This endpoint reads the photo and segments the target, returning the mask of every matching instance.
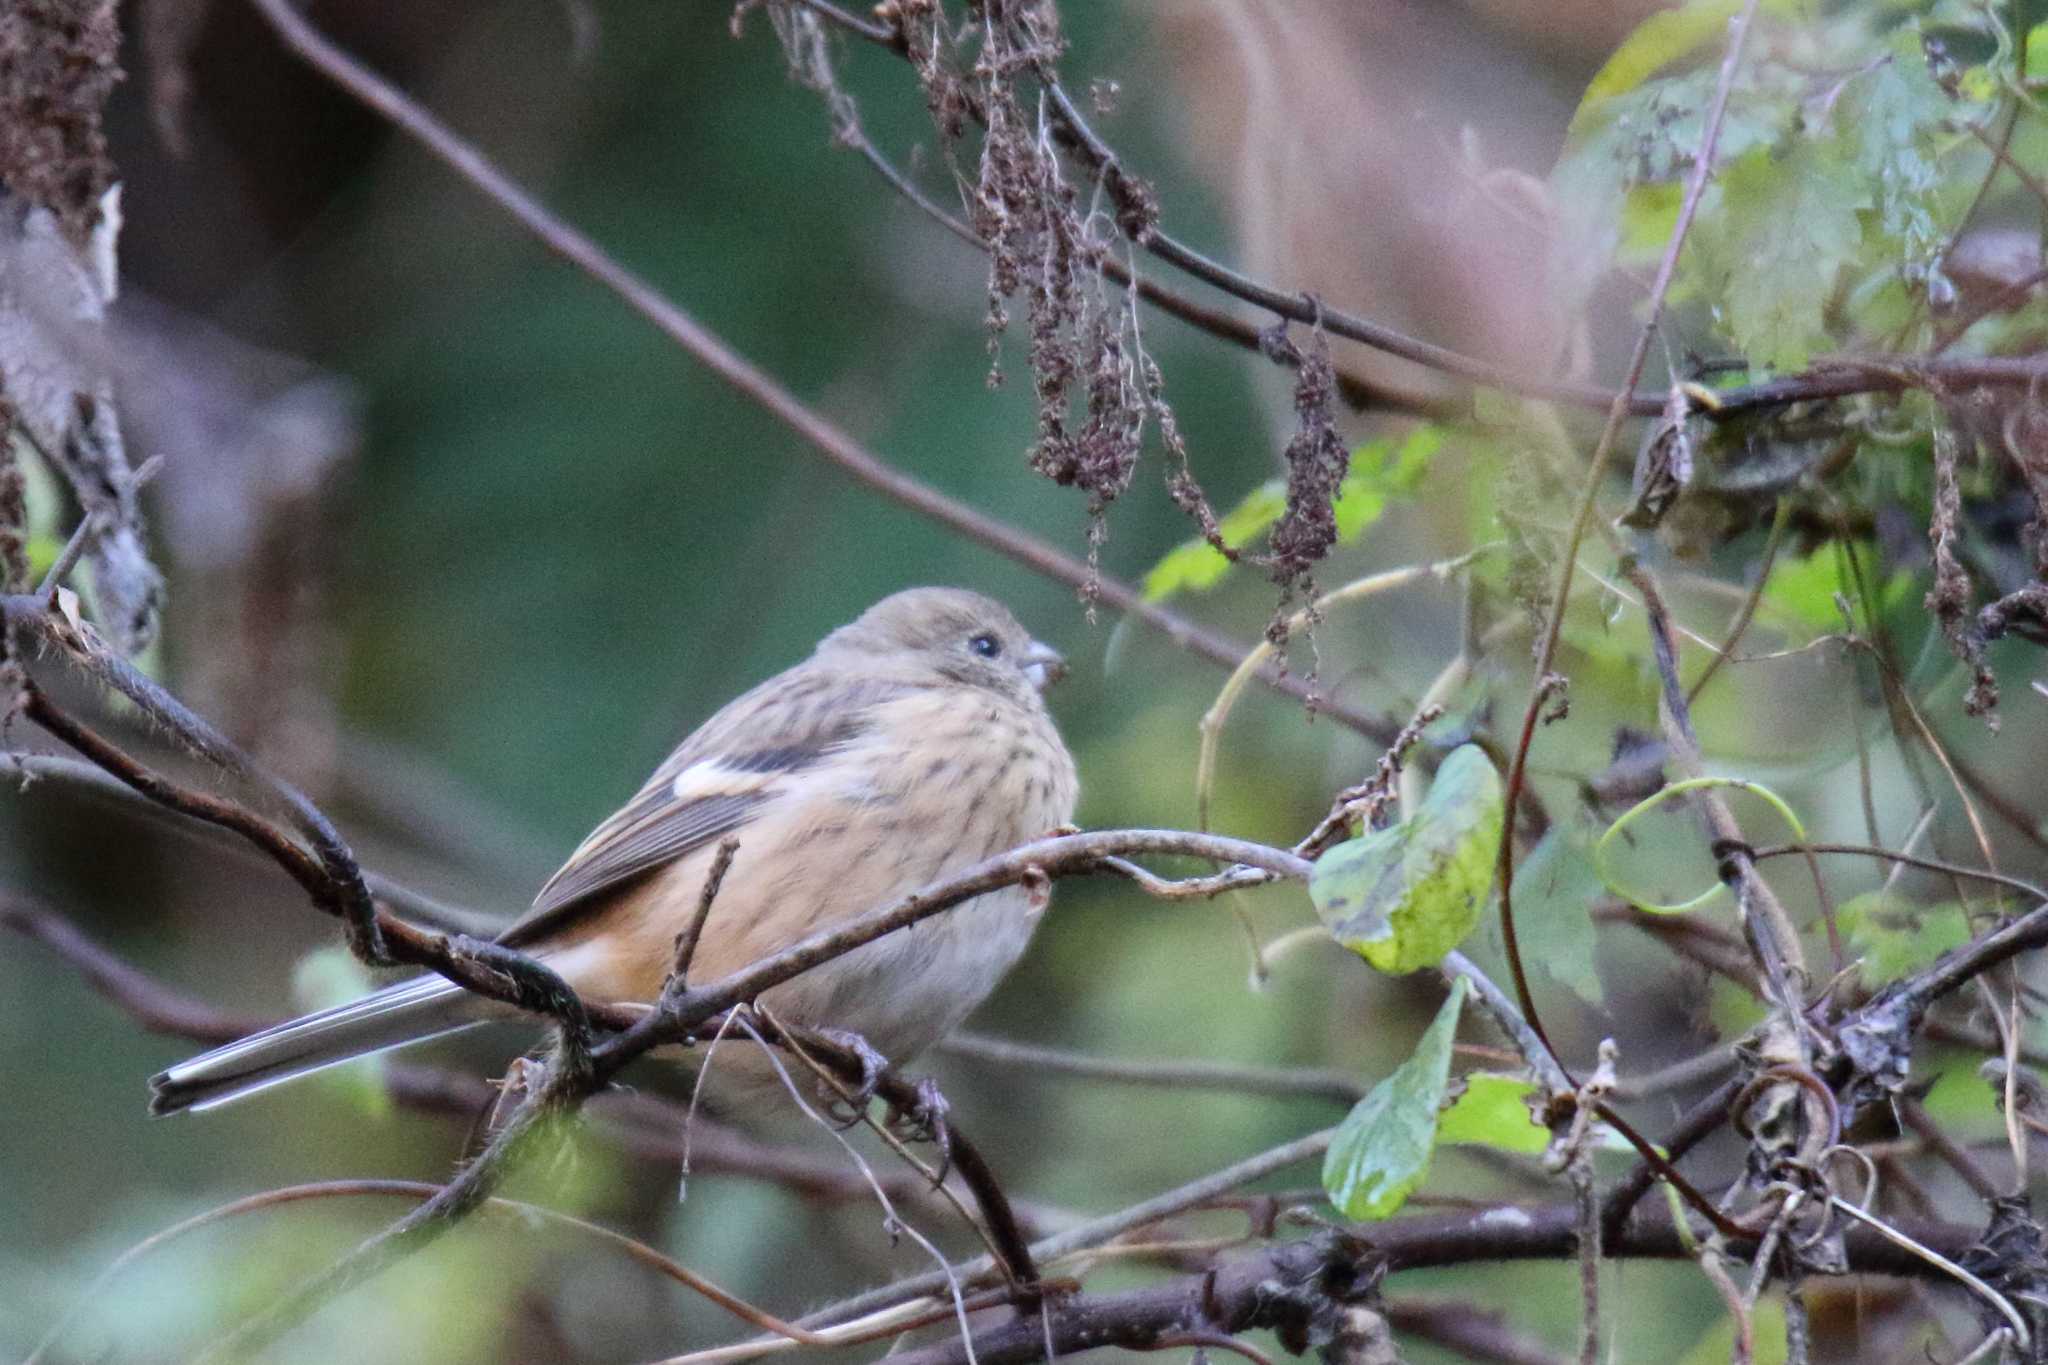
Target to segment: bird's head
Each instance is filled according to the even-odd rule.
[[[917,673],[986,689],[1024,701],[1030,701],[1065,673],[1065,662],[1058,652],[1034,639],[1003,605],[981,594],[961,589],[929,587],[906,590],[883,599],[852,623],[827,636],[819,651],[867,656],[872,666]]]

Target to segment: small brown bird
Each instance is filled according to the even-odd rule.
[[[894,594],[824,638],[810,658],[726,705],[672,752],[632,800],[594,830],[499,941],[544,961],[589,1001],[651,1002],[660,992],[721,840],[736,837],[739,845],[701,936],[690,978],[709,983],[798,941],[1069,822],[1077,799],[1076,770],[1039,693],[1064,670],[1059,654],[1034,640],[1002,605],[970,591],[924,587]],[[1025,949],[1038,917],[1029,891],[1010,886],[877,940],[765,992],[763,1002],[790,1021],[856,1032],[889,1058],[903,1061],[948,1032],[982,1001]],[[152,1079],[153,1113],[206,1109],[341,1061],[511,1016],[511,1010],[429,975],[260,1032],[176,1066]]]

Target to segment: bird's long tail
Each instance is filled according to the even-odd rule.
[[[439,976],[428,976],[390,986],[354,1002],[282,1023],[173,1066],[151,1079],[151,1113],[159,1115],[214,1108],[262,1089],[344,1061],[473,1027],[496,1016],[493,1005]]]

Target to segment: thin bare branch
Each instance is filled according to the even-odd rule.
[[[1142,1087],[1214,1091],[1246,1095],[1318,1097],[1345,1104],[1355,1103],[1366,1091],[1365,1083],[1341,1071],[1272,1068],[1193,1060],[1099,1058],[1089,1055],[968,1033],[954,1035],[939,1045],[940,1053],[1036,1075],[1060,1076]]]
[[[1699,145],[1679,209],[1649,293],[1646,314],[1621,387],[1608,406],[1607,419],[1587,465],[1571,527],[1562,552],[1558,581],[1536,652],[1534,682],[1508,772],[1504,827],[1499,850],[1497,881],[1502,934],[1520,1009],[1547,1048],[1548,1042],[1535,1008],[1515,932],[1512,907],[1516,815],[1536,726],[1558,685],[1554,669],[1583,540],[1593,520],[1607,459],[1630,408],[1629,399],[1645,367],[1683,244],[1712,173],[1721,125],[1750,24],[1758,7],[1758,0],[1749,0],[1730,23],[1727,48],[1703,122]]]
[[[790,390],[544,205],[423,107],[326,38],[287,0],[250,0],[292,52],[407,135],[508,214],[542,246],[609,291],[746,399],[788,428],[811,449],[867,487],[979,544],[1138,620],[1187,651],[1225,668],[1234,667],[1246,652],[1242,646],[1142,596],[1138,590],[1020,530],[948,496],[892,466],[798,399]],[[1379,721],[1319,695],[1300,678],[1271,667],[1260,673],[1261,683],[1303,700],[1315,699],[1320,712],[1371,735],[1381,727]]]

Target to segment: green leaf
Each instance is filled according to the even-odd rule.
[[[1535,1120],[1526,1099],[1537,1091],[1533,1082],[1523,1077],[1478,1071],[1461,1078],[1462,1092],[1443,1110],[1437,1127],[1438,1144],[1478,1144],[1526,1154],[1539,1154],[1549,1147],[1551,1133]]]
[[[1783,155],[1759,146],[1725,166],[1703,208],[1687,250],[1694,252],[1708,297],[1719,301],[1719,326],[1735,347],[1756,364],[1787,370],[1802,367],[1815,350],[1830,345],[1824,312],[1843,268],[1857,259],[1864,239],[1860,214],[1875,205],[1870,183],[1857,167],[1831,147],[1804,139]]]
[[[1982,1055],[1965,1050],[1932,1058],[1935,1074],[1922,1101],[1929,1115],[1962,1142],[1974,1136],[2004,1136],[2002,1114],[2004,1084],[2002,1073],[1985,1074]]]
[[[1616,248],[1616,259],[1622,263],[1646,266],[1657,262],[1667,247],[1682,205],[1684,187],[1675,180],[1634,186],[1626,194],[1620,210],[1620,233]]]
[[[1942,225],[1963,207],[1944,203],[1968,176],[1945,183],[1938,156],[1962,110],[1930,75],[1915,32],[1905,28],[1874,42],[1865,24],[1846,17],[1823,34],[1854,67],[1849,74],[1802,103],[1782,145],[1755,147],[1727,161],[1702,206],[1691,259],[1707,297],[1721,304],[1717,322],[1730,341],[1753,361],[1786,369],[1802,366],[1814,350],[1831,344],[1825,314],[1847,270],[1851,284],[1889,277],[1916,281],[1932,268],[1946,241]]]
[[[1444,445],[1445,431],[1435,424],[1424,424],[1412,429],[1397,448],[1389,448],[1384,441],[1371,442],[1353,455],[1352,472],[1392,495],[1412,495],[1418,490],[1431,462]]]
[[[1832,547],[1824,546],[1805,556],[1778,555],[1761,598],[1766,615],[1819,632],[1840,628],[1844,623],[1834,604],[1835,593],[1849,590],[1841,578],[1839,561]]]
[[[1908,905],[1877,891],[1853,898],[1837,909],[1837,920],[1855,955],[1860,959],[1859,975],[1865,987],[1873,990],[1928,967],[1943,954],[1970,941],[1969,920],[1960,906],[1949,902],[1925,907]]]
[[[1744,0],[1690,0],[1687,4],[1651,15],[1625,38],[1587,85],[1570,127],[1573,134],[1602,106],[1645,85],[1651,77],[1682,60],[1720,50],[1725,45],[1730,20],[1743,6]],[[1764,16],[1798,19],[1805,17],[1812,0],[1762,0],[1761,11]],[[1714,71],[1701,73],[1713,77]]]
[[[1142,590],[1147,601],[1158,602],[1184,590],[1202,590],[1216,585],[1231,567],[1231,561],[1202,537],[1193,537],[1170,551],[1147,573]],[[1270,528],[1286,510],[1285,482],[1274,480],[1258,486],[1217,523],[1221,539],[1234,550],[1242,548]]]
[[[1515,869],[1512,902],[1516,931],[1523,959],[1590,1005],[1599,1005],[1605,998],[1596,965],[1597,940],[1590,908],[1607,893],[1591,855],[1591,834],[1576,822],[1554,825]]]
[[[1145,576],[1142,593],[1147,602],[1160,602],[1184,590],[1197,591],[1214,586],[1231,567],[1230,561],[1204,540],[1196,538],[1180,544],[1161,558]]]
[[[1876,187],[1876,223],[1895,254],[1901,250],[1909,261],[1929,261],[1945,243],[1936,208],[1943,181],[1937,161],[1937,144],[1958,108],[1929,72],[1916,34],[1902,31],[1892,43],[1890,57],[1848,79],[1830,122],[1840,152],[1867,183]]]
[[[1842,630],[1843,620],[1833,601],[1838,592],[1854,600],[1854,582],[1845,580],[1838,550],[1824,545],[1805,556],[1778,555],[1761,601],[1769,617],[1819,633]],[[1876,590],[1876,601],[1867,605],[1866,618],[1880,617],[1914,596],[1915,578],[1910,570],[1897,570]],[[1876,563],[1876,556],[1864,555],[1865,564]]]
[[[1286,488],[1284,482],[1274,479],[1254,489],[1234,508],[1219,521],[1219,530],[1224,541],[1233,548],[1240,548],[1270,528],[1286,510]]]
[[[1549,183],[1560,217],[1553,265],[1561,307],[1576,315],[1618,253],[1630,260],[1660,257],[1677,213],[1674,206],[1655,240],[1660,200],[1677,200],[1700,144],[1716,74],[1709,70],[1685,72],[1599,102],[1583,105]],[[1728,106],[1716,146],[1716,162],[1723,167],[1752,148],[1776,146],[1795,127],[1805,82],[1775,70],[1747,65]],[[1690,271],[1680,276],[1682,291],[1697,292],[1698,283]]]
[[[1910,602],[1917,605],[1919,594],[1915,573],[1909,569],[1897,569],[1874,589],[1874,600],[1859,602],[1854,578],[1848,574],[1839,549],[1826,545],[1803,557],[1779,555],[1762,600],[1768,616],[1818,632],[1839,631],[1844,621],[1833,600],[1840,593],[1857,608],[1857,616],[1868,625]],[[1880,558],[1866,544],[1862,556],[1867,572]]]
[[[1383,1219],[1395,1212],[1425,1177],[1436,1142],[1439,1109],[1446,1089],[1456,1024],[1468,987],[1461,975],[1410,1057],[1359,1101],[1341,1123],[1326,1154],[1322,1183],[1333,1205],[1346,1217],[1356,1220]]]
[[[1503,820],[1503,792],[1499,775],[1481,748],[1467,744],[1453,751],[1442,763],[1427,798],[1401,823],[1337,845],[1318,859],[1310,878],[1310,897],[1332,934],[1382,972],[1403,973],[1434,965],[1463,940],[1475,925],[1491,889]]]
[[[1332,505],[1341,543],[1352,543],[1363,530],[1377,521],[1391,498],[1414,495],[1446,436],[1442,427],[1427,423],[1414,428],[1397,446],[1387,438],[1374,439],[1353,451],[1348,472]]]
[[[1716,147],[1717,165],[1672,289],[1672,301],[1702,301],[1722,338],[1759,365],[1794,368],[1837,339],[1829,333],[1831,304],[1860,336],[1885,331],[1853,302],[1887,279],[1915,299],[1938,265],[1946,240],[1943,225],[1964,216],[1982,172],[1953,154],[1957,126],[1980,119],[1990,100],[1953,97],[1929,72],[1918,25],[1874,16],[1864,7],[1840,7],[1823,16],[1804,0],[1769,0],[1764,12],[1788,22],[1765,28],[1738,69]],[[1641,268],[1664,250],[1720,72],[1711,56],[1721,49],[1734,0],[1698,0],[1645,21],[1586,89],[1550,186],[1561,215],[1556,277],[1562,306],[1576,313],[1601,275],[1616,262]],[[1817,82],[1807,51],[1827,51],[1836,77]]]

